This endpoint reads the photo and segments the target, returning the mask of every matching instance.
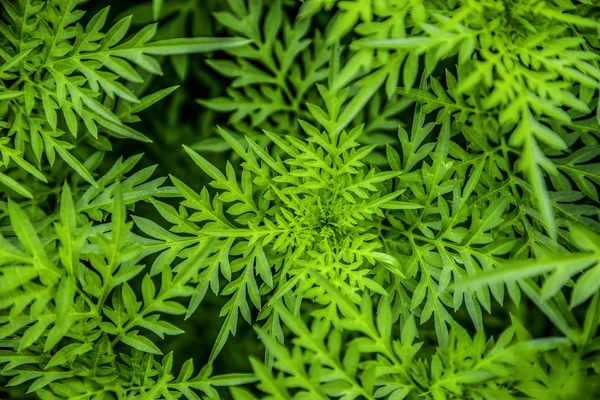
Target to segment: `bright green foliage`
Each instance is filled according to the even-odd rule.
[[[274,156],[247,137],[247,148],[223,129],[220,133],[243,161],[240,177],[228,161],[225,174],[191,149],[186,150],[195,163],[212,179],[210,185],[219,191],[211,198],[206,187],[198,194],[178,179],[171,178],[185,200],[179,210],[159,201],[152,201],[165,219],[174,225],[169,234],[148,220],[136,220],[140,229],[157,241],[157,250],[166,249],[153,266],[153,272],[157,273],[177,256],[187,258],[210,237],[219,239],[197,278],[197,289],[188,310],[188,317],[199,306],[209,286],[217,294],[231,297],[220,313],[226,318],[211,358],[215,357],[230,334],[235,334],[239,313],[248,323],[252,320],[247,296],[254,307],[260,310],[259,319],[267,318],[268,331],[282,340],[279,319],[270,306],[272,302],[285,296],[300,307],[303,297],[328,306],[329,300],[315,282],[314,273],[322,273],[355,302],[360,302],[360,292],[367,289],[382,294],[387,293],[373,277],[387,270],[386,275],[403,276],[398,261],[382,251],[382,242],[378,236],[385,210],[420,209],[419,205],[397,200],[403,191],[392,191],[386,183],[400,174],[394,171],[383,172],[367,167],[363,160],[375,146],[361,146],[357,141],[364,127],[359,126],[348,132],[339,130],[338,114],[348,92],[344,91],[337,96],[321,87],[330,114],[315,105],[309,105],[314,118],[319,120],[325,131],[300,120],[307,139],[303,141],[292,136],[282,139],[265,130],[277,149]],[[226,277],[227,285],[220,291],[220,276]]]
[[[323,82],[328,76],[328,66],[331,50],[324,42],[319,31],[315,32],[313,38],[306,37],[311,26],[311,19],[298,19],[291,21],[279,0],[269,7],[263,7],[261,2],[255,1],[229,1],[233,12],[221,12],[215,14],[216,19],[230,31],[252,40],[251,44],[228,52],[238,58],[237,62],[226,60],[208,60],[209,66],[227,77],[234,78],[228,97],[201,101],[202,104],[219,111],[234,111],[229,122],[235,125],[250,116],[250,126],[281,130],[296,130],[297,118],[303,118],[307,111],[305,105],[307,98],[314,97],[315,83]],[[259,64],[265,68],[256,67],[255,63]],[[272,124],[265,124],[267,120]]]
[[[120,17],[131,17],[131,26],[140,28],[158,21],[158,26],[155,38],[160,40],[188,37],[212,36],[212,28],[215,22],[209,12],[215,8],[215,4],[219,4],[221,0],[206,0],[202,1],[192,0],[171,0],[167,2],[163,0],[148,2],[133,2],[131,6],[121,13]],[[195,69],[193,53],[183,53],[169,57],[169,63],[173,70],[175,77],[180,81],[185,81],[189,75],[199,73]],[[143,74],[144,80],[153,78],[157,75]]]
[[[155,56],[160,56],[212,51],[222,48],[239,46],[245,43],[243,39],[192,38],[152,41],[157,25],[148,25],[131,37],[127,38],[131,17],[125,17],[105,30],[109,8],[104,8],[83,25],[78,22],[85,14],[77,6],[80,0],[61,0],[41,1],[21,0],[14,2],[2,0],[4,21],[0,20],[1,50],[0,57],[3,61],[0,71],[0,129],[6,130],[0,143],[3,167],[22,169],[37,179],[46,182],[43,167],[42,156],[52,167],[57,156],[92,185],[96,182],[84,165],[72,153],[76,142],[83,140],[94,149],[110,150],[111,144],[105,135],[144,141],[151,140],[125,124],[139,120],[134,115],[157,102],[173,90],[162,91],[139,99],[134,92],[125,86],[125,82],[141,83],[143,79],[135,66],[153,74],[161,74],[161,66]],[[33,197],[29,190],[9,175],[2,173],[0,181],[25,197]]]
[[[593,49],[594,34],[600,27],[599,21],[579,15],[590,10],[587,6],[574,4],[570,1],[518,1],[507,3],[500,1],[431,1],[399,2],[392,0],[380,2],[369,13],[367,2],[359,1],[345,5],[338,21],[353,25],[360,9],[365,22],[357,27],[357,32],[366,37],[354,43],[360,48],[385,50],[384,68],[390,73],[388,80],[396,78],[403,67],[403,92],[410,96],[419,59],[424,53],[425,73],[431,74],[440,60],[458,55],[458,83],[445,82],[452,93],[452,98],[437,92],[438,98],[452,110],[464,108],[463,95],[471,99],[465,102],[480,112],[472,114],[469,122],[480,125],[480,113],[492,113],[497,122],[480,133],[497,141],[498,135],[510,133],[509,143],[519,154],[518,170],[524,173],[538,199],[538,206],[548,233],[553,237],[556,226],[551,201],[545,189],[544,171],[551,175],[557,174],[556,167],[547,156],[568,148],[566,137],[557,132],[559,127],[587,135],[587,129],[578,127],[573,120],[594,113],[600,122],[598,99],[593,96],[600,87],[600,69],[597,51]],[[381,16],[382,20],[373,20],[372,14]],[[597,139],[589,137],[588,142],[597,143]]]
[[[215,19],[232,33],[251,40],[248,45],[226,50],[235,60],[221,59],[208,61],[209,66],[219,73],[233,80],[224,97],[198,100],[199,104],[220,112],[230,112],[229,124],[235,131],[248,136],[260,143],[267,143],[260,130],[265,129],[280,135],[290,134],[296,136],[302,135],[298,120],[317,122],[307,107],[308,103],[323,105],[316,85],[328,82],[331,90],[339,91],[371,70],[371,61],[326,41],[320,28],[314,28],[315,21],[301,13],[293,17],[279,0],[265,6],[261,0],[227,0],[233,12],[220,12],[215,14]],[[373,136],[365,134],[361,141],[366,143],[384,145],[395,139],[382,133],[394,130],[402,122],[394,117],[408,106],[408,101],[397,96],[385,102],[377,90],[383,82],[379,73],[357,82],[358,91],[350,93],[355,105],[348,113],[347,125],[354,119],[355,124],[365,123],[365,133],[377,133]],[[202,142],[193,147],[199,150],[207,150]],[[366,117],[360,114],[364,106]],[[369,108],[365,106],[373,98]]]
[[[179,314],[184,307],[172,299],[191,295],[192,291],[188,284],[206,257],[208,242],[174,272],[169,268],[163,269],[158,291],[151,277],[146,274],[141,284],[142,294],[139,300],[129,283],[145,269],[140,263],[145,247],[129,239],[132,223],[127,220],[125,202],[132,202],[131,192],[139,199],[148,198],[157,190],[155,182],[142,183],[150,175],[142,170],[122,182],[108,185],[109,175],[98,182],[107,185],[102,193],[91,187],[75,200],[68,185],[64,186],[56,212],[31,218],[32,210],[28,212],[12,201],[8,202],[8,215],[14,236],[0,237],[0,255],[2,298],[0,314],[0,362],[3,366],[1,375],[11,377],[7,387],[23,384],[43,398],[84,398],[112,393],[120,397],[154,398],[153,393],[174,395],[199,390],[213,397],[214,388],[229,380],[245,382],[253,379],[244,376],[210,377],[210,366],[192,378],[193,368],[191,362],[185,364],[178,377],[171,376],[172,354],[167,355],[160,363],[154,361],[152,355],[162,353],[147,333],[159,336],[181,334],[182,330],[161,319],[161,314]],[[109,209],[110,223],[96,224],[86,216],[105,211]],[[131,350],[115,352],[118,346],[129,346]],[[112,198],[109,205],[103,201]]]
[[[389,212],[389,225],[384,236],[388,246],[402,262],[406,276],[414,281],[399,280],[391,282],[388,291],[396,294],[395,298],[400,313],[417,313],[425,323],[433,314],[438,339],[442,345],[448,341],[447,326],[453,319],[447,308],[456,310],[464,304],[477,330],[483,330],[481,307],[491,312],[490,290],[484,289],[448,292],[448,286],[453,281],[458,281],[481,270],[496,268],[503,256],[516,247],[514,228],[501,218],[508,210],[511,203],[517,204],[506,182],[498,176],[506,162],[494,152],[484,153],[480,155],[468,155],[449,140],[452,134],[449,117],[445,116],[440,129],[437,143],[425,141],[435,127],[433,123],[423,125],[425,115],[418,107],[411,133],[400,129],[399,135],[402,157],[392,147],[388,147],[387,154],[393,169],[403,173],[400,187],[406,187],[407,199],[423,206],[419,209],[402,212]],[[493,297],[502,304],[505,293],[500,285],[492,288]],[[518,303],[520,298],[518,289],[514,284],[508,287],[512,299]],[[405,292],[407,288],[411,293],[407,302]],[[422,168],[413,168],[418,162]]]
[[[493,399],[590,400],[600,399],[600,123],[598,102],[600,85],[600,7],[590,0],[178,0],[160,1],[0,0],[0,398],[107,400],[152,399],[314,400]]]
[[[259,335],[267,347],[275,356],[275,373],[256,359],[252,363],[256,376],[260,378],[259,389],[270,396],[259,398],[303,399],[320,399],[339,398],[345,400],[386,398],[395,400],[408,398],[441,399],[512,399],[518,397],[564,399],[579,397],[590,399],[600,394],[600,385],[594,382],[582,389],[583,378],[592,364],[580,362],[567,340],[559,337],[535,339],[516,321],[496,338],[487,339],[482,331],[472,337],[458,325],[453,326],[448,347],[438,349],[431,355],[417,338],[417,329],[413,318],[408,319],[401,329],[393,322],[390,304],[383,299],[376,308],[376,316],[370,296],[363,296],[360,308],[342,299],[343,316],[339,323],[343,331],[322,320],[317,320],[308,326],[280,303],[277,307],[282,319],[294,334],[293,347],[290,351],[259,330]],[[240,389],[232,389],[235,400],[258,398]],[[343,295],[339,292],[334,297],[343,299]]]
[[[337,41],[353,29],[362,38],[353,44],[362,59],[372,59],[371,68],[386,76],[386,92],[390,95],[402,77],[400,93],[420,101],[429,101],[453,111],[461,111],[461,118],[468,118],[471,124],[486,126],[481,134],[497,141],[499,135],[511,134],[509,143],[520,154],[518,168],[531,184],[547,231],[553,237],[556,226],[555,214],[545,188],[544,174],[556,175],[557,169],[549,156],[567,148],[569,140],[564,134],[574,132],[586,136],[590,134],[589,122],[574,121],[586,115],[600,121],[597,92],[600,87],[600,69],[595,35],[600,25],[594,17],[594,6],[566,1],[517,1],[507,4],[502,1],[434,1],[358,0],[338,2],[339,11],[327,38],[328,42]],[[424,64],[426,75],[433,74],[439,62],[450,57],[458,57],[458,81],[445,81],[451,97],[436,90],[436,102],[432,96],[410,90],[415,82],[420,63]],[[324,7],[329,9],[337,2],[307,1],[303,6],[303,15],[310,15]],[[586,142],[597,144],[597,138],[585,137]]]
[[[551,272],[552,274],[544,283],[541,293],[543,298],[547,299],[555,295],[575,274],[586,271],[576,280],[572,294],[571,306],[575,307],[588,300],[591,296],[596,295],[600,287],[600,280],[598,276],[600,272],[600,235],[573,224],[570,228],[570,233],[574,244],[582,253],[564,254],[548,251],[535,260],[525,260],[501,269],[480,274],[460,284],[464,286],[473,287],[484,284],[496,284],[500,282],[507,282]]]
[[[580,239],[573,239],[562,228],[558,232],[560,239],[557,243],[543,233],[543,218],[535,209],[535,192],[528,183],[519,177],[511,163],[512,152],[504,140],[496,146],[478,136],[476,129],[457,121],[451,124],[451,112],[438,112],[439,129],[435,123],[424,124],[426,113],[436,107],[417,106],[411,133],[399,130],[400,153],[391,146],[387,148],[387,156],[393,169],[403,172],[399,188],[406,188],[405,200],[422,205],[421,209],[387,214],[390,227],[385,237],[390,254],[402,262],[405,275],[413,281],[397,280],[384,288],[394,295],[396,312],[405,315],[415,313],[425,322],[433,317],[438,340],[442,346],[448,341],[448,326],[454,319],[450,311],[465,307],[476,329],[483,330],[482,308],[490,314],[494,300],[501,305],[505,303],[505,289],[513,303],[520,304],[522,292],[538,305],[548,302],[542,309],[564,334],[576,341],[579,329],[577,323],[552,309],[553,296],[558,295],[556,306],[564,301],[559,289],[574,274],[589,266],[574,262],[569,273],[558,276],[542,286],[552,285],[552,289],[541,289],[539,284],[530,280],[518,283],[518,278],[526,278],[552,269],[540,270],[535,273],[525,273],[528,265],[534,266],[539,262],[530,258],[547,255],[548,259],[580,247],[583,241],[593,242],[594,233],[578,228]],[[561,228],[573,223],[584,223],[598,231],[598,221],[577,216],[597,207],[580,204],[562,205],[562,196],[581,199],[578,193],[552,193],[552,206],[561,217],[559,221]],[[513,270],[515,279],[497,279],[491,277],[508,275]],[[565,254],[565,260],[588,257],[576,254]],[[437,143],[426,141],[433,131],[438,135]],[[484,285],[473,285],[484,276],[489,276]],[[469,152],[457,143],[470,142]],[[596,290],[592,288],[581,301],[586,299]],[[513,267],[507,266],[517,260],[518,264]],[[434,91],[441,90],[436,84]]]

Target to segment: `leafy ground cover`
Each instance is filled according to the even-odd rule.
[[[600,6],[593,0],[154,0],[144,1],[0,0],[0,399],[174,399],[293,400],[600,399],[600,107]]]

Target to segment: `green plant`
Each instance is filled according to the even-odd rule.
[[[393,1],[373,11],[382,13],[383,22],[366,22],[364,29],[366,38],[355,42],[360,47],[391,50],[396,75],[404,58],[404,92],[409,93],[415,76],[406,72],[414,68],[421,55],[425,55],[425,71],[430,74],[441,59],[457,56],[459,77],[456,87],[446,86],[453,91],[452,98],[442,96],[451,112],[461,110],[453,104],[461,102],[463,95],[473,100],[464,100],[472,111],[470,123],[481,125],[479,113],[490,113],[494,115],[495,125],[485,124],[485,133],[493,142],[509,133],[508,143],[519,156],[518,170],[524,173],[537,196],[540,210],[548,233],[554,235],[555,227],[554,214],[550,198],[545,189],[544,171],[551,175],[558,173],[550,156],[568,148],[563,129],[586,136],[594,133],[575,123],[574,119],[594,113],[599,122],[598,100],[593,97],[599,87],[600,71],[594,46],[598,42],[594,35],[600,26],[597,20],[584,16],[592,10],[586,6],[576,6],[570,1],[518,1],[509,3],[493,0],[484,2],[461,1],[446,1],[436,7],[425,1],[409,2],[402,6],[390,7]],[[349,21],[355,9],[364,9],[362,2],[357,2],[343,13],[339,21]],[[406,18],[404,27],[395,22],[395,17]],[[586,141],[597,142],[593,137]]]
[[[233,12],[215,12],[215,19],[229,31],[251,41],[247,45],[226,51],[234,58],[208,61],[209,66],[219,73],[233,80],[225,96],[209,99],[198,99],[199,104],[220,112],[231,112],[228,123],[235,131],[251,137],[259,142],[267,140],[260,132],[262,128],[278,134],[302,135],[298,120],[316,122],[306,104],[313,103],[323,106],[316,84],[327,84],[335,92],[347,87],[353,82],[358,83],[348,95],[353,98],[353,107],[349,108],[345,123],[365,124],[365,134],[362,140],[369,144],[383,145],[395,139],[386,132],[395,130],[402,121],[395,117],[408,106],[407,100],[399,97],[385,101],[377,90],[382,83],[381,73],[361,79],[373,68],[369,59],[325,39],[330,25],[322,27],[311,17],[300,13],[294,16],[295,11],[285,7],[282,1],[274,1],[268,6],[259,1],[247,1],[227,0]],[[207,146],[200,142],[193,148],[206,151]],[[372,99],[368,108],[364,105]]]
[[[3,50],[0,80],[2,105],[0,116],[5,122],[2,127],[7,130],[1,145],[3,165],[8,168],[19,168],[45,183],[42,156],[53,166],[57,155],[89,183],[95,184],[94,178],[72,151],[78,142],[94,149],[107,150],[112,146],[104,134],[119,138],[150,141],[147,137],[125,124],[138,121],[135,114],[150,106],[171,92],[173,88],[154,93],[140,100],[122,81],[138,83],[143,80],[135,65],[153,74],[161,74],[161,66],[153,56],[160,56],[212,51],[222,48],[242,45],[246,41],[234,38],[188,38],[151,41],[156,32],[157,25],[148,25],[125,41],[132,17],[124,17],[103,33],[109,10],[105,8],[90,19],[85,26],[78,23],[85,13],[77,7],[79,0],[34,2],[22,0],[15,3],[2,1],[6,22],[0,23]],[[25,197],[32,197],[31,192],[12,176],[2,173],[2,182]],[[76,150],[83,152],[86,146],[80,145]]]
[[[593,1],[543,0],[443,0],[163,1],[0,0],[0,397],[55,399],[368,399],[595,399],[600,397],[600,214],[598,191],[600,183],[598,97],[600,86],[600,9]]]
[[[336,95],[319,86],[328,106],[329,115],[317,106],[310,107],[314,117],[326,128],[322,131],[304,121],[299,122],[307,137],[304,142],[289,135],[285,140],[265,131],[281,153],[274,157],[249,138],[247,150],[226,131],[220,131],[223,137],[243,161],[241,177],[237,177],[233,166],[228,161],[225,175],[192,149],[185,148],[196,164],[214,180],[209,184],[220,191],[212,200],[206,187],[198,195],[177,178],[171,178],[185,199],[179,211],[157,201],[153,202],[163,217],[174,225],[172,232],[187,234],[183,236],[166,235],[151,228],[146,220],[140,228],[169,249],[168,256],[152,267],[155,273],[181,252],[189,258],[191,243],[200,247],[206,238],[218,238],[214,251],[198,277],[197,291],[188,315],[197,308],[210,285],[215,294],[219,294],[219,273],[229,281],[220,294],[232,296],[220,313],[226,318],[210,360],[214,359],[230,334],[236,333],[239,312],[248,323],[251,319],[247,296],[260,312],[258,319],[267,318],[268,331],[282,340],[279,316],[271,310],[271,303],[283,297],[294,298],[300,307],[303,297],[327,305],[329,300],[315,284],[313,272],[324,274],[355,301],[360,300],[357,292],[367,289],[384,294],[385,290],[369,275],[377,275],[377,265],[385,266],[393,274],[402,275],[397,260],[381,251],[382,244],[378,235],[384,210],[418,208],[418,204],[397,201],[402,192],[386,189],[383,184],[397,176],[398,172],[379,172],[374,168],[367,168],[363,160],[376,146],[361,146],[357,141],[364,129],[360,125],[349,132],[339,131],[337,117],[347,91]],[[255,276],[261,278],[258,285]],[[260,299],[268,295],[266,302]]]

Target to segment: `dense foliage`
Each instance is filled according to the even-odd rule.
[[[0,0],[0,398],[85,399],[370,399],[596,399],[600,397],[600,8],[593,0],[153,0],[142,1]]]

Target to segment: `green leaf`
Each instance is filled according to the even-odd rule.
[[[33,345],[43,335],[47,328],[51,324],[52,320],[48,318],[44,318],[39,320],[33,325],[26,330],[23,334],[19,342],[18,347],[20,352],[24,351]]]
[[[195,38],[167,39],[153,42],[144,46],[143,49],[144,53],[155,55],[174,55],[183,54],[202,53],[239,47],[250,43],[250,40],[239,38],[230,38],[198,37]]]
[[[12,178],[0,172],[0,182],[24,197],[31,199],[33,199],[33,194],[26,188],[18,182]]]
[[[4,90],[0,91],[0,101],[14,99],[22,96],[23,95],[23,91],[17,91]]]
[[[72,168],[85,180],[97,188],[97,184],[92,176],[85,166],[80,162],[64,148],[61,142],[55,141],[55,147],[54,147],[62,159]]]
[[[121,337],[121,341],[129,346],[146,353],[155,354],[161,355],[162,353],[158,347],[151,341],[147,338],[143,336],[138,335],[135,331],[128,333]]]
[[[575,307],[581,304],[597,293],[600,288],[600,262],[599,264],[583,273],[578,279],[573,292],[571,304],[571,307]]]
[[[46,267],[53,270],[50,266],[50,262],[42,244],[33,226],[25,213],[18,204],[11,200],[8,201],[8,209],[12,226],[22,245],[38,260]]]
[[[163,0],[154,0],[152,1],[152,5],[153,17],[156,22],[159,18],[162,6],[163,6]]]
[[[71,362],[77,357],[89,352],[93,349],[92,345],[88,343],[72,343],[62,348],[57,352],[53,356],[45,367],[47,369],[62,365],[67,364]]]

